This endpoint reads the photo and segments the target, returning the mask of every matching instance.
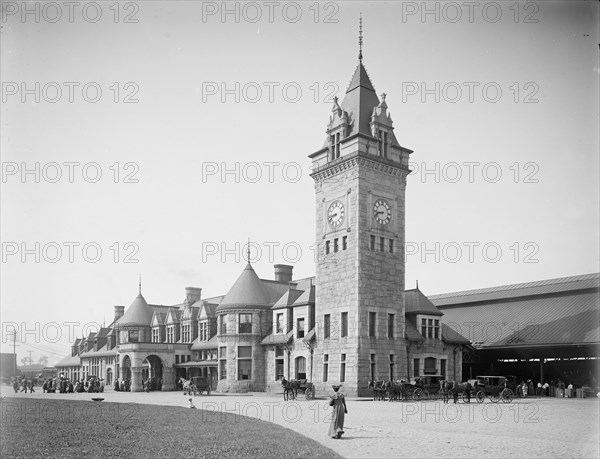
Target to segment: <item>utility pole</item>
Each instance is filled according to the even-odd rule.
[[[33,351],[30,350],[26,352],[30,353],[29,354],[29,364],[32,365],[32,360],[31,356]]]

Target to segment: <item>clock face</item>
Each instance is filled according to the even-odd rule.
[[[374,217],[377,222],[382,225],[387,225],[391,220],[392,214],[391,207],[388,202],[382,199],[378,199],[374,205]]]
[[[327,219],[330,225],[335,228],[341,225],[344,219],[344,208],[343,204],[339,201],[334,201],[329,207],[327,217]]]

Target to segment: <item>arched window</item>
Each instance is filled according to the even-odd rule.
[[[436,374],[436,359],[432,357],[428,357],[424,359],[424,374]]]
[[[296,361],[296,379],[306,379],[306,358],[302,356],[300,356],[295,359]]]

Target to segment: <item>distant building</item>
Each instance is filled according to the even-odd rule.
[[[16,354],[12,353],[0,353],[0,377],[5,378],[11,378],[17,375],[17,367]]]

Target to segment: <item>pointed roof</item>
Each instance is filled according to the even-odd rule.
[[[412,290],[406,290],[405,295],[405,315],[416,314],[423,314],[441,316],[444,314],[417,288]]]
[[[270,307],[274,302],[271,298],[270,291],[264,286],[249,262],[243,271],[218,307],[216,312],[220,312],[229,309],[234,309],[237,307],[257,306]]]
[[[116,326],[137,326],[135,325],[148,326],[151,324],[153,314],[153,310],[148,304],[140,292],[138,295],[126,311],[124,315],[117,321]]]
[[[341,108],[349,113],[351,117],[351,128],[348,134],[350,136],[359,133],[366,135],[371,136],[370,123],[373,109],[379,105],[379,100],[365,68],[361,61],[357,66],[349,86],[344,97]]]

